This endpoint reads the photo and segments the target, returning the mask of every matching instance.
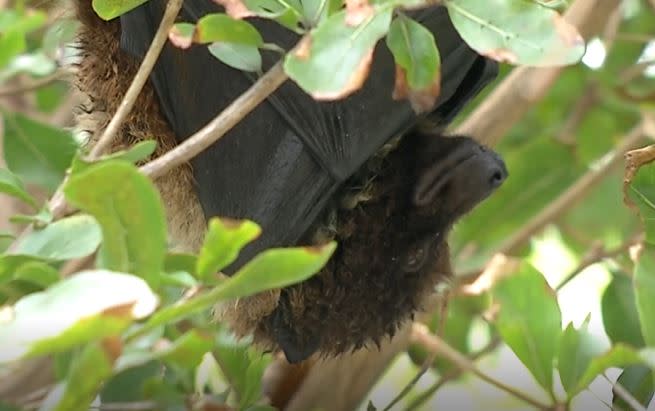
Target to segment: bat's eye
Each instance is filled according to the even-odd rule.
[[[424,265],[428,257],[431,244],[431,240],[427,240],[418,243],[410,247],[402,264],[401,268],[403,272],[410,273],[414,273],[419,271]]]

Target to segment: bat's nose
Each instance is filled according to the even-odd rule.
[[[508,172],[504,162],[498,154],[483,147],[481,147],[482,154],[480,160],[480,172],[482,176],[487,175],[486,180],[484,177],[481,179],[487,181],[489,188],[493,190],[501,186],[508,176]]]

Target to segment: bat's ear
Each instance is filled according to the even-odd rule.
[[[271,321],[272,329],[272,335],[279,347],[284,353],[287,360],[291,364],[295,364],[304,361],[318,350],[320,341],[320,336],[312,333],[307,333],[301,336],[294,330],[293,325],[285,319],[285,310],[284,300],[282,298],[280,303],[272,315]]]

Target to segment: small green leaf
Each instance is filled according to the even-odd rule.
[[[97,160],[90,162],[84,160],[80,152],[73,158],[71,168],[71,174],[76,174],[87,169],[101,161],[118,160],[123,160],[133,164],[135,164],[150,157],[155,151],[157,146],[157,142],[153,140],[144,140],[135,144],[128,149],[115,152],[101,157]]]
[[[625,368],[617,380],[617,383],[627,390],[645,409],[649,406],[655,392],[655,381],[653,371],[648,367],[641,365],[633,365]],[[618,395],[614,394],[612,403],[616,410],[629,410],[633,408]]]
[[[561,333],[561,314],[554,291],[549,286],[541,274],[529,264],[523,264],[520,271],[514,275],[499,282],[493,290],[494,299],[499,303],[500,309],[495,324],[502,338],[538,381],[548,392],[552,392],[552,379],[553,361],[557,352],[559,340]]]
[[[260,52],[255,46],[231,43],[214,43],[208,46],[210,53],[224,63],[236,69],[245,71],[256,72],[261,70],[262,61]]]
[[[263,40],[256,28],[246,21],[235,19],[225,14],[218,13],[206,15],[199,20],[196,26],[195,41],[201,43],[214,43],[218,42],[253,46],[257,47],[263,44]]]
[[[233,221],[225,219],[212,218],[209,222],[207,231],[203,245],[199,253],[195,270],[197,274],[198,278],[205,280],[210,276],[218,272],[232,263],[237,257],[241,249],[260,235],[261,231],[260,227],[254,222],[245,220],[241,221]]]
[[[585,51],[585,42],[573,26],[562,18],[557,12],[530,1],[500,0],[488,0],[483,2],[476,0],[446,0],[445,3],[454,26],[468,45],[481,54],[500,61],[529,66],[558,66],[576,63],[581,59]]]
[[[5,114],[6,128],[4,139],[4,154],[8,168],[26,182],[37,184],[53,192],[63,179],[77,148],[77,144],[69,132],[38,122],[20,114]]]
[[[257,350],[253,349],[250,338],[246,338],[238,340],[230,333],[224,329],[221,329],[218,334],[215,352],[216,358],[222,372],[232,388],[238,393],[240,408],[244,409],[253,404],[258,400],[261,395],[261,385],[263,373],[266,367],[271,361],[271,355],[263,355]]]
[[[174,341],[171,345],[156,353],[155,358],[160,359],[166,363],[173,364],[186,369],[195,369],[200,363],[205,353],[211,351],[214,345],[213,337],[203,335],[196,330],[191,330]]]
[[[646,242],[635,266],[634,281],[634,287],[636,298],[636,304],[641,326],[642,333],[645,343],[649,346],[655,346],[655,246]]]
[[[167,237],[163,207],[158,192],[149,179],[138,171],[137,167],[125,162],[116,160],[98,164],[80,173],[70,177],[64,189],[67,200],[77,207],[94,216],[102,228],[103,238],[100,254],[102,266],[115,271],[128,272],[141,276],[150,284],[156,286],[163,264],[166,248]]]
[[[29,262],[40,262],[39,259],[31,256],[19,255],[9,255],[5,254],[0,256],[0,284],[14,279],[15,274],[21,265],[25,264]]]
[[[21,200],[35,208],[37,207],[36,202],[32,196],[26,191],[20,179],[8,170],[4,169],[0,169],[0,192],[4,193]]]
[[[233,276],[221,283],[222,299],[239,298],[256,294],[263,291],[280,288],[306,280],[320,270],[331,256],[336,247],[336,243],[332,242],[321,247],[289,248],[270,249],[262,252],[250,261]]]
[[[170,253],[165,256],[164,265],[164,271],[171,273],[172,272],[178,272],[183,271],[191,274],[195,274],[195,269],[197,262],[197,258],[194,254],[176,253]]]
[[[655,164],[647,164],[640,167],[629,185],[628,194],[630,198],[638,208],[641,219],[644,225],[644,229],[646,234],[646,242],[655,245]]]
[[[59,272],[56,269],[45,263],[34,261],[29,261],[19,266],[14,273],[13,279],[26,281],[39,286],[42,288],[46,288],[52,285],[61,279]]]
[[[587,317],[579,329],[574,329],[572,322],[568,325],[563,334],[560,343],[559,350],[558,367],[562,385],[571,399],[580,379],[586,370],[594,357],[601,353],[592,334],[588,331],[589,317]]]
[[[408,83],[411,89],[421,90],[431,87],[439,76],[440,59],[438,50],[435,43],[434,37],[430,31],[420,24],[404,15],[399,15],[391,24],[386,40],[387,44],[393,55],[396,63],[405,70]]]
[[[11,309],[11,318],[0,326],[0,363],[11,361],[27,356],[46,354],[65,350],[79,344],[119,333],[135,319],[139,319],[151,314],[156,307],[158,298],[141,278],[126,274],[98,270],[82,272],[56,284],[44,291],[31,294],[19,300]]]
[[[146,2],[148,0],[92,0],[92,6],[94,10],[98,15],[100,17],[105,20],[110,20],[120,16]]]
[[[312,31],[310,37],[291,52],[286,55],[284,65],[285,72],[304,90],[317,99],[336,99],[344,97],[358,90],[366,78],[375,45],[388,31],[391,20],[391,7],[373,6],[373,12],[360,25],[351,25],[346,22],[347,14],[345,10],[334,14]]]
[[[614,344],[621,342],[639,348],[644,346],[644,341],[641,332],[634,291],[632,281],[628,276],[620,273],[615,273],[610,283],[605,290],[602,296],[601,305],[604,328],[607,335]]]
[[[53,411],[85,411],[91,409],[90,406],[95,399],[103,383],[111,377],[113,360],[100,343],[93,343],[86,346],[80,354],[74,361],[71,371],[65,383],[63,394],[55,406],[46,408]]]
[[[101,242],[101,229],[93,217],[86,215],[76,215],[53,222],[40,230],[36,230],[32,232],[20,242],[12,253],[18,255],[28,255],[47,260],[59,261],[84,257],[94,252]]]
[[[615,345],[608,351],[592,360],[582,376],[578,381],[576,388],[568,393],[570,397],[583,390],[590,385],[593,380],[607,369],[611,367],[624,367],[630,365],[643,364],[645,361],[639,353],[629,346],[620,343]]]

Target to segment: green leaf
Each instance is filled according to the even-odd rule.
[[[56,269],[45,263],[34,261],[29,261],[19,266],[15,271],[13,277],[14,280],[20,280],[29,282],[37,285],[42,288],[46,288],[52,285],[61,279],[59,272]]]
[[[639,168],[628,188],[628,194],[630,198],[638,208],[641,219],[644,225],[646,236],[646,241],[655,246],[655,164],[648,164]]]
[[[641,365],[635,365],[626,367],[617,380],[617,383],[627,390],[644,408],[647,408],[652,399],[655,392],[655,381],[653,371],[648,367]],[[618,395],[614,394],[612,403],[616,410],[629,410],[633,408]]]
[[[68,378],[65,383],[63,394],[55,406],[51,407],[46,407],[47,410],[58,411],[85,411],[91,408],[90,406],[95,399],[100,388],[105,381],[111,377],[113,360],[100,343],[94,343],[86,346],[81,353],[75,360]]]
[[[59,261],[79,258],[89,255],[95,251],[101,242],[101,229],[93,217],[86,215],[76,215],[53,222],[42,229],[33,231],[18,244],[12,254],[21,255],[28,255],[47,260]]]
[[[552,379],[553,361],[557,352],[559,340],[561,333],[561,314],[554,291],[549,286],[541,274],[529,264],[524,263],[518,273],[499,282],[492,291],[495,301],[499,303],[500,309],[495,324],[502,338],[538,381],[548,392],[552,392]]]
[[[645,343],[649,346],[655,346],[655,245],[646,243],[635,266],[634,281],[634,287],[636,298],[636,304],[641,326],[642,333]]]
[[[71,168],[71,174],[76,174],[87,169],[101,161],[118,160],[123,160],[133,164],[149,158],[154,152],[157,146],[157,142],[153,140],[145,140],[136,143],[127,150],[123,150],[106,155],[97,160],[90,162],[85,161],[82,157],[80,152],[73,158]]]
[[[250,296],[266,290],[285,287],[305,280],[319,271],[331,256],[336,247],[336,243],[332,242],[323,246],[298,248],[270,249],[259,254],[231,277],[221,282],[211,290],[181,303],[161,309],[150,318],[143,327],[131,333],[128,338],[134,338],[162,325],[172,322],[209,308],[222,301]]]
[[[556,12],[531,1],[497,0],[480,1],[476,0],[446,0],[445,3],[454,26],[468,45],[481,54],[500,61],[529,66],[557,66],[577,63],[585,53],[585,42],[572,25],[567,22]]]
[[[198,278],[205,280],[210,276],[218,272],[232,263],[237,257],[241,249],[246,245],[258,237],[261,233],[261,229],[256,223],[247,220],[239,221],[234,221],[226,219],[212,218],[209,222],[203,245],[199,253],[195,270],[197,274]]]
[[[291,52],[286,55],[284,65],[285,72],[304,90],[317,99],[336,99],[344,97],[359,89],[365,80],[374,48],[378,40],[386,34],[391,20],[391,7],[374,6],[371,14],[360,25],[350,25],[346,23],[346,11],[337,12],[311,32],[310,37]]]
[[[116,369],[119,367],[115,367],[115,375],[105,384],[100,393],[100,397],[103,403],[120,402],[133,402],[146,399],[143,392],[143,385],[148,378],[157,377],[161,372],[162,364],[156,361],[151,361],[137,367],[129,368],[122,371]]]
[[[102,266],[115,271],[128,272],[141,276],[155,288],[162,268],[166,249],[166,232],[164,212],[158,192],[149,179],[138,171],[137,167],[122,161],[111,161],[99,164],[85,171],[70,177],[64,189],[67,200],[75,206],[94,216],[102,228],[103,238],[100,254]]]
[[[186,369],[195,369],[200,363],[205,353],[210,352],[214,346],[214,342],[212,337],[206,335],[202,335],[198,330],[191,330],[174,341],[171,345],[156,353],[155,358],[160,359],[166,363],[173,364]]]
[[[35,208],[37,207],[36,201],[34,199],[25,189],[20,179],[8,170],[4,169],[0,169],[0,192],[4,193],[21,200]]]
[[[29,262],[41,262],[38,258],[22,255],[9,255],[5,254],[0,256],[0,284],[15,279],[14,277],[20,266]]]
[[[620,343],[615,345],[608,351],[592,360],[582,376],[578,381],[576,388],[569,393],[569,397],[583,390],[590,385],[593,380],[607,369],[611,367],[622,367],[644,363],[645,361],[639,353],[632,348],[624,344]]]
[[[271,361],[271,355],[263,355],[257,350],[253,349],[251,342],[248,338],[238,340],[230,333],[223,329],[219,332],[217,339],[217,345],[215,350],[216,360],[230,385],[238,394],[240,408],[244,409],[253,404],[261,397],[262,377],[265,369]]]
[[[244,20],[235,19],[225,14],[218,13],[206,15],[199,20],[196,26],[195,41],[201,43],[214,43],[216,42],[255,46],[256,47],[263,44],[263,40],[256,28]]]
[[[157,305],[158,299],[143,280],[132,275],[99,270],[82,272],[56,284],[44,291],[31,294],[19,300],[11,310],[11,318],[0,327],[0,363],[11,361],[24,357],[62,351],[84,342],[97,340],[110,335],[116,335],[134,320],[150,315]]]
[[[601,305],[604,328],[607,335],[614,344],[622,342],[638,348],[644,346],[644,341],[641,332],[634,291],[632,281],[628,276],[620,273],[614,273],[612,280],[603,293],[601,301]]]
[[[391,24],[386,40],[387,44],[393,55],[396,63],[405,70],[408,83],[411,89],[419,90],[431,87],[439,77],[440,57],[432,33],[422,25],[403,15],[399,15]]]
[[[39,185],[53,192],[63,179],[77,148],[77,144],[69,132],[38,122],[20,114],[5,114],[6,128],[4,139],[4,153],[6,162],[9,169],[25,181]]]
[[[229,43],[214,43],[208,46],[208,49],[210,53],[224,63],[236,69],[253,72],[260,71],[262,63],[261,55],[257,47],[249,45]]]
[[[296,31],[298,30],[299,21],[304,13],[302,9],[307,3],[303,1],[302,5],[297,0],[244,0],[243,2],[249,10],[258,16],[263,18],[272,19],[291,30]]]
[[[165,256],[164,265],[164,271],[169,272],[178,272],[183,271],[191,274],[195,274],[195,269],[197,262],[197,258],[194,254],[176,253],[170,253]]]
[[[559,350],[558,367],[562,385],[571,399],[580,379],[588,367],[594,357],[601,353],[592,335],[588,330],[589,321],[590,317],[587,317],[579,329],[574,329],[572,322],[568,325],[563,334],[560,343]]]
[[[100,17],[105,20],[111,20],[133,9],[146,2],[148,0],[92,0],[92,6],[94,10],[98,15]]]
[[[646,344],[650,346],[655,346],[655,301],[655,164],[651,163],[640,167],[633,178],[627,190],[630,198],[637,207],[644,226],[646,238],[635,267],[634,278],[634,287],[636,298],[636,304],[641,326],[642,335]]]

